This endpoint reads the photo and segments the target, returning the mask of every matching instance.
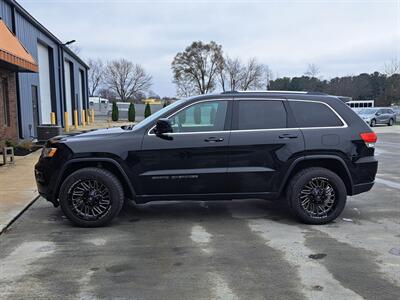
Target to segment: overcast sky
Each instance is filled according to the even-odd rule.
[[[40,22],[63,41],[75,39],[83,59],[100,57],[105,60],[124,57],[142,65],[154,78],[153,90],[162,96],[174,96],[175,88],[172,82],[171,61],[176,53],[182,50],[194,40],[208,41],[213,40],[222,45],[225,54],[241,57],[243,60],[254,57],[271,68],[275,76],[295,76],[304,74],[308,63],[318,64],[322,78],[355,74],[363,72],[383,71],[384,64],[394,58],[400,58],[400,0],[386,1],[311,1],[120,1],[21,0],[18,2]]]

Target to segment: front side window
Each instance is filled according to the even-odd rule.
[[[330,107],[322,103],[317,102],[291,101],[289,101],[298,126],[302,128],[315,127],[330,127],[343,126],[343,123]]]
[[[286,128],[287,120],[286,111],[282,101],[272,100],[243,100],[239,101],[238,118],[238,129],[240,130],[263,129]]]
[[[201,102],[187,107],[175,114],[169,118],[171,122],[172,128],[174,133],[187,132],[197,132],[220,131],[224,130],[225,121],[227,112],[228,102],[226,101],[208,101],[204,102]]]

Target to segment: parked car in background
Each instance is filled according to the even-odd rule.
[[[387,124],[388,126],[392,126],[396,121],[396,113],[390,108],[383,108],[376,107],[372,108],[364,108],[358,111],[357,112],[360,117],[368,124],[372,127],[373,127],[378,124]]]

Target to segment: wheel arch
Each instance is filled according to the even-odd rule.
[[[55,192],[56,198],[57,199],[62,184],[66,177],[77,170],[88,167],[94,167],[104,169],[111,172],[117,177],[123,186],[124,192],[126,198],[135,199],[136,195],[135,191],[130,180],[126,173],[122,167],[118,162],[113,159],[109,158],[76,158],[69,161],[64,165],[57,180]]]
[[[292,177],[300,171],[306,168],[315,167],[322,167],[327,169],[337,174],[343,181],[346,187],[346,191],[348,195],[351,195],[353,190],[353,183],[351,175],[349,170],[344,160],[340,157],[333,155],[312,155],[310,156],[300,157],[293,162],[285,176],[280,188],[279,193],[280,195],[284,193],[289,182]]]

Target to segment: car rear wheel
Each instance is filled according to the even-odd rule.
[[[74,223],[79,226],[86,227],[97,227],[105,225],[118,215],[124,203],[124,195],[123,188],[119,180],[110,172],[106,170],[97,168],[84,168],[73,173],[64,180],[60,190],[60,206],[65,215]]]
[[[304,223],[309,224],[326,224],[338,217],[345,207],[347,194],[345,185],[339,176],[328,169],[322,168],[308,168],[301,171],[294,176],[289,183],[287,192],[289,205],[291,211],[295,217]]]
[[[392,126],[394,124],[394,120],[392,119],[390,119],[388,123],[388,126]]]
[[[376,120],[374,119],[373,118],[370,122],[370,127],[374,127],[376,124]]]

